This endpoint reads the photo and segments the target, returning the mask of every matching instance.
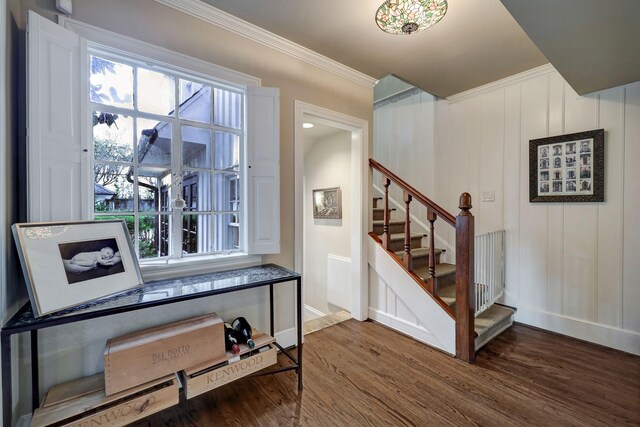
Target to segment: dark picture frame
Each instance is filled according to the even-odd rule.
[[[38,317],[122,292],[141,285],[143,280],[133,246],[124,220],[107,220],[105,221],[85,221],[13,224],[12,229],[34,315]]]
[[[604,202],[605,174],[605,161],[604,128],[588,131],[529,140],[529,169],[530,203]]]

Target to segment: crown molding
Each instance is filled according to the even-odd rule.
[[[456,94],[445,98],[450,102],[457,102],[483,94],[531,79],[540,76],[555,72],[555,68],[549,63],[499,80]]]
[[[198,0],[155,0],[156,2],[192,16],[236,34],[281,52],[366,87],[372,88],[375,84],[376,79],[284,38],[230,14]]]

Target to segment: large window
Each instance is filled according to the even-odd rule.
[[[145,64],[93,51],[89,56],[89,106],[92,117],[94,218],[98,220],[121,218],[125,220],[140,259],[178,258],[196,254],[225,253],[242,250],[240,233],[243,145],[245,134],[245,114],[246,94],[244,89],[201,79],[163,67]]]

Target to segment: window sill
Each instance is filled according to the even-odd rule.
[[[202,274],[233,269],[253,266],[262,264],[262,256],[258,255],[250,255],[243,253],[233,253],[226,255],[206,255],[198,257],[191,257],[183,259],[156,261],[141,263],[140,268],[143,278],[145,282],[162,279],[168,279],[182,276]]]

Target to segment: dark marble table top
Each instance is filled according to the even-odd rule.
[[[35,318],[29,301],[3,326],[2,331],[6,333],[16,333],[99,317],[192,299],[199,298],[295,280],[300,278],[300,274],[274,264],[268,264],[259,266],[183,277],[149,282],[121,293],[96,300],[54,313]]]

